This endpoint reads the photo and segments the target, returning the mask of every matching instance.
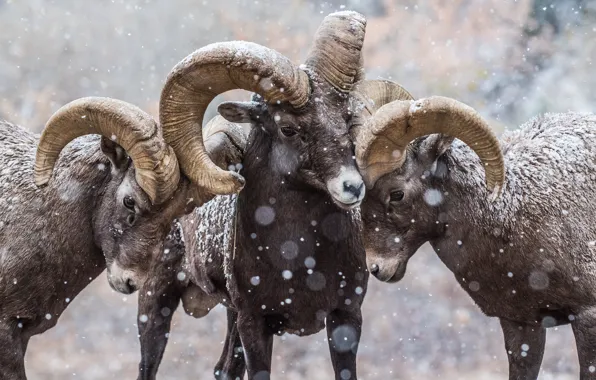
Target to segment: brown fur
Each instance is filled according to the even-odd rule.
[[[231,197],[219,197],[181,220],[192,283],[199,286],[228,307],[228,334],[221,358],[216,367],[216,378],[221,379],[242,378],[246,368],[250,379],[268,379],[270,375],[273,335],[286,332],[305,335],[320,331],[327,324],[331,355],[336,379],[347,378],[356,379],[356,355],[362,322],[360,308],[365,295],[368,276],[359,230],[359,220],[353,211],[344,210],[358,205],[358,200],[352,205],[343,204],[330,195],[327,184],[332,179],[354,170],[353,147],[348,135],[351,118],[347,96],[338,93],[325,83],[317,82],[315,77],[311,101],[300,112],[284,106],[268,106],[256,96],[251,103],[225,103],[219,108],[222,115],[232,122],[251,122],[252,129],[244,155],[242,173],[248,183],[235,201]],[[165,344],[166,322],[143,327],[145,335],[154,337],[142,341],[141,379],[154,379]],[[271,223],[259,224],[255,217],[260,206],[268,207],[275,215]],[[286,259],[281,254],[288,241],[294,243],[297,250],[295,258]],[[160,308],[144,302],[141,310],[154,310],[154,319],[162,319],[156,312]],[[283,126],[292,128],[298,132],[289,138],[282,133]],[[311,274],[305,264],[305,259],[311,257],[316,262]],[[227,237],[230,231],[236,231],[235,246]],[[172,302],[168,296],[159,296],[158,303]],[[362,183],[360,177],[346,176],[347,180]],[[292,272],[291,279],[283,279],[284,269]],[[343,338],[347,338],[348,348],[342,345]],[[258,285],[251,279],[259,275]],[[350,195],[361,200],[362,194]],[[167,295],[169,291],[163,290],[160,294]],[[245,355],[239,354],[241,346]]]
[[[572,323],[578,349],[582,379],[596,379],[596,225],[593,218],[596,213],[596,116],[568,113],[546,115],[532,119],[518,131],[506,134],[501,141],[506,169],[506,181],[500,198],[491,203],[484,182],[484,172],[477,156],[464,144],[444,136],[433,135],[417,140],[408,152],[406,162],[402,168],[381,178],[369,192],[362,206],[367,261],[375,277],[394,283],[403,277],[409,259],[423,243],[430,242],[439,257],[454,274],[456,279],[486,315],[500,318],[510,365],[510,379],[537,379],[544,349],[546,328],[562,324]],[[403,200],[394,200],[397,190],[404,193]]]
[[[33,169],[38,137],[19,127],[0,120],[0,241],[0,379],[25,380],[24,356],[29,338],[54,326],[61,314],[75,296],[108,266],[114,264],[131,273],[144,273],[149,258],[163,251],[163,242],[174,218],[184,214],[186,207],[185,193],[189,183],[184,179],[172,199],[157,207],[151,206],[147,196],[134,181],[134,169],[126,153],[114,142],[91,135],[75,140],[62,153],[49,184],[43,188],[37,188],[33,181]],[[110,282],[129,294],[142,284],[142,276],[133,276],[126,281]],[[121,198],[125,195],[133,197],[137,206],[134,212],[124,206]],[[136,218],[131,226],[131,213]]]

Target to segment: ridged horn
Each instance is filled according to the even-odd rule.
[[[322,77],[335,88],[343,93],[351,91],[355,83],[364,78],[363,60],[361,51],[364,42],[366,23],[365,17],[357,12],[349,11],[343,11],[330,14],[323,21],[316,33],[314,42],[306,61],[306,66]]]
[[[378,109],[361,130],[356,139],[356,160],[367,186],[372,187],[380,177],[401,167],[405,160],[407,145],[416,138],[436,133],[440,133],[460,139],[470,147],[477,154],[484,166],[487,188],[498,195],[504,182],[505,175],[503,158],[498,140],[489,126],[474,109],[453,99],[437,96],[415,101],[394,101]]]
[[[244,130],[242,126],[228,121],[219,114],[209,121],[202,131],[205,148],[211,160],[221,169],[228,170],[228,163],[240,164],[242,163],[248,140],[248,133]],[[193,200],[193,206],[200,206],[214,197],[214,195],[206,192],[199,187],[194,185],[189,188],[188,198]]]
[[[301,71],[285,57],[276,51],[253,43],[233,41],[209,45],[192,53],[174,67],[168,77],[160,98],[160,119],[165,139],[175,151],[184,174],[196,185],[214,194],[228,194],[237,192],[243,187],[244,180],[239,174],[218,168],[209,158],[205,151],[201,130],[204,114],[209,103],[219,94],[234,89],[242,89],[258,93],[269,103],[278,103],[287,102],[295,108],[300,108],[308,102],[310,91],[309,80],[305,72]]]
[[[380,80],[365,80],[356,84],[352,91],[351,95],[361,103],[359,111],[367,116],[373,115],[378,109],[387,104],[396,100],[414,100],[413,96],[404,88],[398,84],[392,81],[379,79]]]
[[[172,148],[167,145],[155,120],[149,115],[135,106],[115,99],[95,97],[89,97],[76,100],[62,107],[49,119],[43,132],[36,152],[35,171],[35,183],[39,186],[47,184],[51,177],[52,172],[61,151],[71,141],[80,136],[91,134],[98,134],[116,142],[127,152],[134,164],[136,181],[154,204],[160,204],[169,198],[177,188],[180,177],[177,159]]]
[[[352,124],[350,130],[351,138],[355,141],[366,121],[369,118],[380,108],[384,105],[396,100],[410,100],[414,99],[408,91],[398,84],[387,80],[363,80],[355,85],[350,95],[350,106],[353,113]]]

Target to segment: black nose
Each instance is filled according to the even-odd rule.
[[[378,274],[380,269],[378,265],[376,264],[372,264],[370,268],[370,273],[374,275],[375,277]]]
[[[364,187],[364,183],[360,182],[355,184],[347,181],[344,181],[343,186],[344,191],[348,192],[352,194],[357,198],[359,198],[360,194],[361,194]]]
[[[136,286],[133,281],[132,279],[128,279],[125,284],[126,284],[126,289],[128,293],[129,295],[137,290]]]

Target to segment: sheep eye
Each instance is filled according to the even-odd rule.
[[[398,202],[402,200],[404,196],[404,192],[400,190],[396,190],[396,191],[391,192],[390,197],[390,202]]]
[[[130,196],[125,196],[123,200],[123,203],[125,207],[132,211],[134,211],[135,207],[135,203],[134,199]]]
[[[295,136],[297,133],[298,132],[294,129],[290,127],[285,126],[280,128],[281,131],[284,136],[289,137]]]

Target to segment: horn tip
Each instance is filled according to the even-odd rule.
[[[244,187],[246,183],[246,182],[245,178],[238,173],[234,172],[229,172],[231,176],[233,182],[234,189],[234,193],[239,193]]]
[[[490,193],[489,198],[490,202],[495,202],[502,195],[504,186],[505,179],[504,178],[504,172],[501,177],[503,177],[496,180],[487,179],[487,184],[486,182],[487,189]]]
[[[44,187],[49,181],[49,177],[47,176],[43,176],[35,175],[34,180],[34,184],[38,187]]]
[[[244,187],[246,182],[245,178],[238,173],[230,171],[227,171],[217,168],[217,172],[221,173],[215,181],[211,178],[207,177],[202,181],[197,181],[199,187],[204,188],[209,192],[216,195],[226,195],[239,193]]]
[[[364,182],[367,189],[371,189],[373,188],[375,184],[377,179],[375,175],[369,170],[364,169],[364,170],[361,169],[360,171]]]
[[[351,10],[341,10],[343,11],[338,11],[328,14],[325,18],[339,17],[352,18],[359,22],[366,23],[366,17],[362,14],[358,12]]]
[[[40,168],[35,165],[33,177],[34,175],[34,183],[37,187],[41,187],[46,185],[49,181],[51,177],[52,171],[47,169]]]
[[[498,185],[492,186],[492,190],[489,196],[489,200],[492,204],[494,202],[500,197],[501,193],[502,186]],[[489,187],[489,192],[491,188],[491,187]]]

